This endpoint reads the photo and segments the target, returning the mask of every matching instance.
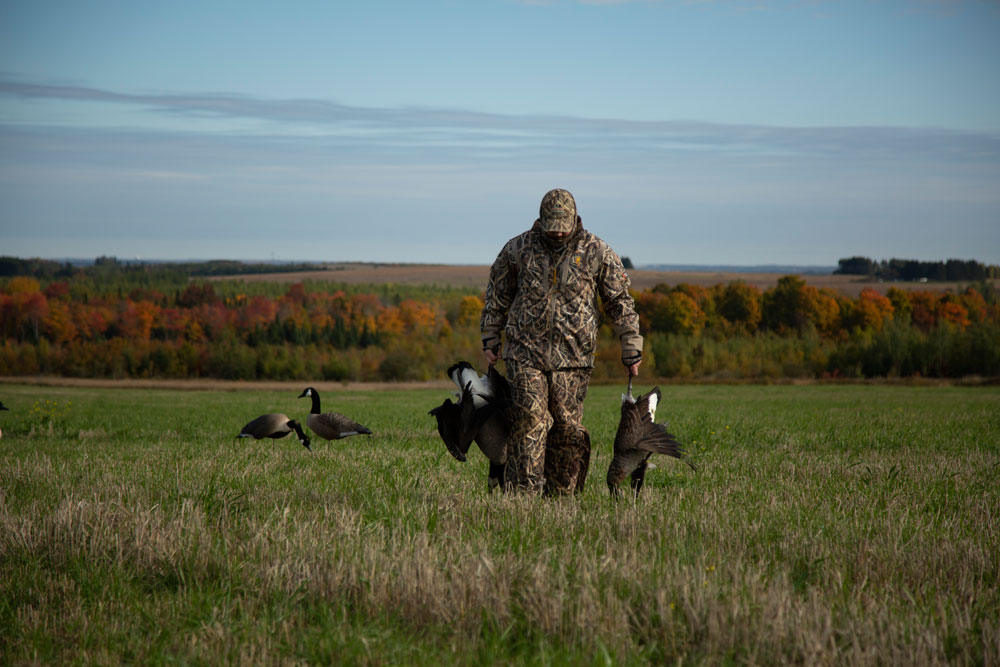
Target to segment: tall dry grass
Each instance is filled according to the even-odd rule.
[[[0,662],[173,662],[542,663],[734,662],[744,664],[998,664],[1000,657],[998,572],[1000,485],[1000,393],[993,389],[877,387],[743,387],[669,387],[661,414],[689,443],[700,472],[661,459],[637,501],[611,502],[603,485],[616,418],[616,390],[593,388],[585,417],[598,445],[587,491],[578,498],[544,499],[486,494],[485,461],[476,455],[464,466],[447,456],[425,412],[444,396],[438,391],[330,394],[330,405],[371,425],[375,437],[317,444],[312,457],[293,441],[234,443],[229,440],[259,406],[294,413],[296,399],[271,392],[123,392],[47,389],[66,410],[48,430],[45,415],[7,420],[0,450]],[[31,399],[40,389],[16,386],[7,406]]]

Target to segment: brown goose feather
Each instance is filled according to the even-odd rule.
[[[319,436],[328,440],[340,439],[355,435],[365,434],[369,435],[372,433],[368,428],[341,414],[333,412],[322,413],[319,392],[314,388],[308,387],[300,394],[299,398],[308,397],[312,398],[312,406],[310,414],[306,417],[306,425]]]
[[[662,425],[654,422],[655,407],[661,396],[659,386],[637,399],[633,399],[630,386],[629,391],[623,398],[621,409],[621,417],[614,443],[614,455],[607,474],[607,483],[612,497],[620,495],[619,486],[626,476],[631,475],[631,485],[637,497],[642,486],[649,459],[654,452],[683,460],[687,465],[696,470],[695,466],[686,460],[683,445]]]
[[[300,424],[294,420],[289,419],[284,413],[269,413],[260,416],[245,425],[236,438],[249,438],[260,439],[264,438],[279,439],[285,437],[290,433],[295,432],[301,444],[311,452],[310,441],[303,431]]]

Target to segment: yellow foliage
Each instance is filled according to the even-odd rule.
[[[5,287],[5,292],[12,295],[19,294],[28,294],[40,292],[40,284],[35,278],[18,276],[8,281]]]

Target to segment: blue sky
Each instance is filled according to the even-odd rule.
[[[561,186],[574,192],[585,226],[637,264],[835,264],[840,257],[964,258],[1000,264],[1000,3],[996,0],[752,0],[387,2],[188,2],[0,0],[0,253],[21,256],[431,262],[489,264],[505,241],[531,225],[544,191]]]

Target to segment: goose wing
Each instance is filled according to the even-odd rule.
[[[341,414],[332,412],[317,414],[310,414],[307,418],[307,425],[319,435],[327,439],[338,439],[354,435],[365,434],[372,434],[368,428]]]
[[[462,390],[458,405],[459,413],[459,436],[458,445],[462,452],[467,452],[486,418],[485,407],[481,408],[477,404],[471,382],[468,382]]]
[[[646,452],[662,454],[683,460],[687,465],[696,470],[695,466],[687,460],[683,444],[679,442],[673,434],[668,431],[665,425],[654,422],[655,412],[661,397],[660,387],[656,387],[648,393],[639,397],[629,411],[630,415],[627,430],[627,436],[622,444],[623,448]],[[623,404],[623,425],[625,422],[626,406]],[[616,447],[618,442],[616,437]]]
[[[465,462],[468,446],[463,450],[459,443],[461,439],[461,430],[460,423],[461,417],[459,405],[455,404],[450,399],[446,399],[441,405],[430,410],[429,414],[436,418],[439,435],[454,458],[461,462]]]
[[[477,409],[475,417],[475,427],[478,434],[486,424],[491,424],[492,431],[504,431],[504,441],[510,428],[510,421],[508,411],[513,404],[510,383],[491,365],[487,376],[491,392],[488,396],[483,394],[484,404]]]
[[[698,470],[691,462],[686,459],[686,452],[683,444],[676,440],[675,436],[668,432],[665,425],[652,423],[644,426],[641,436],[634,444],[634,448],[643,451],[662,454],[682,460],[693,469]]]
[[[288,425],[289,419],[285,414],[279,413],[269,413],[259,416],[244,426],[237,438],[241,438],[251,437],[255,439],[268,438],[282,438],[292,431]]]
[[[490,365],[488,369],[487,376],[492,394],[496,400],[509,405],[512,400],[512,389],[509,381],[496,369],[495,365]]]
[[[624,398],[621,408],[621,416],[614,444],[614,454],[608,474],[608,482],[614,494],[614,486],[646,461],[652,453],[662,454],[682,460],[693,469],[698,470],[686,457],[684,447],[666,427],[653,421],[656,409],[661,396],[661,390],[657,387],[633,401]]]

